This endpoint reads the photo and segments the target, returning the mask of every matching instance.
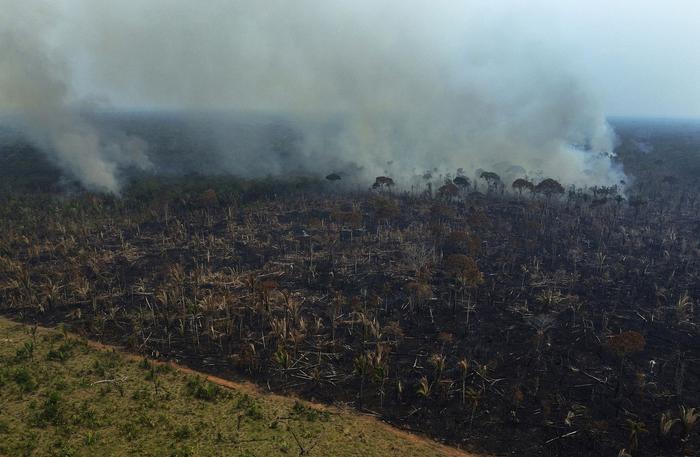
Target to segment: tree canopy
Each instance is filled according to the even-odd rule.
[[[547,178],[542,181],[534,187],[535,192],[543,194],[549,197],[555,194],[563,194],[565,190],[563,186],[557,181],[551,178]]]

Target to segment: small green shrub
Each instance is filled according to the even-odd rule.
[[[112,378],[111,374],[113,370],[119,366],[119,360],[117,356],[111,352],[100,352],[98,355],[98,359],[92,363],[92,373],[99,377],[104,378]]]
[[[329,417],[329,413],[327,412],[318,410],[304,405],[297,400],[292,408],[291,416],[299,419],[303,419],[310,422],[313,422],[318,420],[323,421],[327,421]]]
[[[152,366],[152,363],[148,360],[149,359],[145,357],[139,362],[138,367],[144,370],[151,370]]]
[[[152,396],[150,392],[151,391],[144,387],[143,388],[135,389],[132,393],[131,398],[136,401],[148,403],[152,402]]]
[[[173,434],[176,439],[181,440],[186,440],[192,437],[193,436],[193,432],[191,428],[187,425],[183,425],[178,428]]]
[[[130,440],[135,440],[138,436],[140,431],[140,427],[134,422],[127,422],[119,425],[118,427],[120,434]]]
[[[73,446],[62,437],[57,439],[52,445],[52,449],[48,455],[52,457],[72,457],[77,454],[77,450],[73,448]]]
[[[106,373],[106,368],[103,363],[99,360],[95,360],[92,365],[92,373],[100,377],[105,377]]]
[[[198,399],[208,401],[214,401],[223,397],[227,397],[227,393],[222,388],[215,384],[205,380],[197,376],[193,376],[188,378],[185,388],[187,394]]]
[[[259,403],[249,395],[245,394],[239,398],[237,403],[236,408],[240,410],[244,410],[245,416],[249,418],[254,420],[258,420],[263,419],[263,410]]]
[[[98,425],[97,411],[86,401],[84,401],[76,406],[70,417],[70,422],[74,425],[79,426],[94,427]]]
[[[181,446],[174,450],[170,453],[170,457],[191,457],[196,454],[188,447],[186,446]]]
[[[157,365],[156,366],[156,372],[162,374],[168,374],[173,373],[175,369],[170,365],[166,364],[159,364]]]
[[[58,347],[60,348],[50,350],[47,355],[47,360],[53,361],[57,361],[62,363],[66,361],[71,358],[72,354],[72,350],[76,344],[70,341],[66,341]]]
[[[20,388],[22,392],[27,393],[34,391],[37,387],[37,383],[32,374],[27,368],[22,367],[18,369],[14,372],[13,378],[15,382]]]
[[[33,359],[34,349],[34,343],[30,341],[31,342],[25,342],[21,348],[17,349],[15,356],[15,361],[19,362]]]
[[[85,446],[91,446],[97,443],[99,436],[97,432],[93,431],[88,431],[85,437],[84,442]]]
[[[54,391],[49,394],[37,412],[35,423],[40,426],[44,426],[48,424],[57,426],[62,424],[64,420],[64,408],[63,401],[59,393]]]

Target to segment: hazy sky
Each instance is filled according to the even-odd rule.
[[[465,15],[475,18],[482,14],[491,21],[503,20],[503,34],[527,32],[528,38],[538,40],[545,46],[563,54],[568,64],[578,71],[598,97],[607,115],[659,116],[676,117],[700,117],[700,1],[695,0],[470,0],[452,0],[456,18]],[[73,16],[87,3],[82,0],[58,0],[67,6],[68,16]],[[82,82],[80,87],[96,91],[89,77],[79,71],[74,73]],[[119,0],[123,4],[148,4],[150,0]],[[93,5],[115,3],[102,0],[91,0]],[[412,0],[397,2],[405,8]],[[513,32],[510,28],[514,23],[518,32]],[[434,28],[440,28],[442,24],[434,23]],[[119,94],[112,93],[112,98],[119,98]],[[121,100],[112,100],[118,105]]]
[[[572,60],[586,73],[609,115],[628,115],[690,117],[700,117],[700,0],[570,0],[540,1],[540,6],[544,12],[542,18],[532,20],[536,23],[548,17],[557,23],[562,41],[570,47]]]

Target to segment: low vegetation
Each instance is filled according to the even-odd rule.
[[[0,194],[0,311],[18,321],[63,324],[93,339],[118,344],[149,357],[174,360],[227,377],[243,377],[271,390],[329,404],[342,403],[455,445],[494,454],[587,456],[592,455],[691,455],[700,453],[695,411],[700,405],[700,306],[700,190],[697,179],[699,139],[662,132],[644,149],[622,129],[618,153],[632,181],[613,186],[581,187],[523,171],[518,181],[488,170],[467,179],[463,171],[419,173],[410,192],[388,176],[380,176],[363,191],[342,192],[342,179],[269,179],[250,181],[227,177],[136,177],[121,198],[87,193],[25,192]],[[185,393],[190,400],[216,406],[222,392],[195,380],[186,383]],[[41,356],[41,364],[68,365],[79,349],[62,341]],[[31,371],[16,370],[4,375],[28,395],[41,385]],[[18,362],[37,358],[37,348],[22,345],[13,356]],[[60,403],[60,393],[37,400],[37,405]],[[61,417],[45,413],[34,418],[49,425]],[[178,429],[181,436],[198,436],[192,429]],[[124,383],[105,383],[117,391]]]
[[[128,455],[151,456],[292,456],[305,455],[390,456],[456,455],[433,443],[398,434],[372,419],[275,396],[260,394],[250,387],[242,386],[237,390],[212,383],[202,376],[183,372],[170,366],[125,356],[112,350],[91,348],[85,341],[60,331],[48,331],[0,319],[0,456],[107,456]]]

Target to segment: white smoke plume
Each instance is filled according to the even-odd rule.
[[[124,135],[105,136],[78,111],[79,102],[71,99],[69,92],[69,70],[60,55],[52,56],[50,44],[46,40],[55,12],[48,4],[15,2],[3,0],[0,5],[3,14],[0,18],[0,111],[6,116],[10,115],[15,128],[19,128],[26,137],[49,156],[63,171],[89,189],[118,194],[120,187],[118,173],[122,167],[149,168],[149,161],[145,154],[146,144],[137,138]]]
[[[435,168],[446,171],[492,169],[507,178],[522,174],[560,179],[564,184],[611,185],[625,177],[611,160],[614,136],[592,94],[567,64],[566,51],[558,48],[544,22],[537,23],[537,30],[489,2],[440,0],[209,0],[201,3],[188,0],[62,0],[58,2],[64,15],[48,39],[55,54],[69,62],[75,78],[32,77],[31,92],[40,87],[56,99],[51,106],[65,107],[66,85],[78,93],[104,96],[120,107],[220,113],[266,113],[290,118],[301,139],[293,167],[306,172],[328,173],[353,164],[366,178],[387,173],[398,180]],[[117,152],[106,154],[96,131],[82,148],[69,139],[83,138],[79,132],[53,143],[60,161],[86,184],[113,190],[118,183],[115,171],[121,164],[113,159],[131,148],[116,146]],[[226,131],[217,134],[217,169],[236,174],[273,174],[289,172],[289,164],[245,142],[239,143]],[[49,110],[51,122],[37,115],[42,131],[65,133],[63,124],[55,125]],[[56,74],[40,62],[34,62],[21,78],[32,72]],[[42,4],[42,0],[15,0],[26,10]],[[19,27],[34,29],[18,36],[39,34],[43,28],[20,23]],[[21,43],[33,53],[40,42]],[[26,111],[44,113],[42,104]],[[141,164],[141,155],[124,161]]]

